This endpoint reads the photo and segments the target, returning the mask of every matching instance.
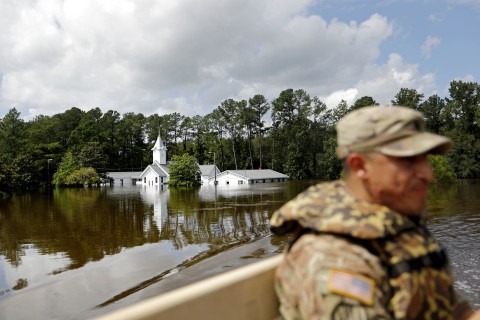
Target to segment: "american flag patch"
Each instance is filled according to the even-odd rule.
[[[375,282],[371,279],[362,275],[346,271],[335,270],[334,269],[330,270],[327,286],[328,291],[334,293],[352,298],[361,302],[368,305],[372,305],[375,288]]]

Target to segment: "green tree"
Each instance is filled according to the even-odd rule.
[[[191,136],[191,132],[193,129],[192,123],[192,119],[189,117],[184,117],[179,129],[180,131],[183,148],[183,152],[186,152],[188,149],[189,141]]]
[[[7,113],[4,118],[0,122],[0,142],[1,156],[7,160],[12,160],[19,154],[20,154],[25,144],[25,133],[26,126],[24,121],[20,117],[20,112],[18,112],[16,108],[11,108]]]
[[[89,185],[87,186],[97,185],[101,183],[101,179],[99,175],[94,168],[88,167],[84,167],[74,171],[66,177],[64,184],[67,186],[80,186]]]
[[[464,133],[457,129],[454,129],[448,132],[448,136],[453,140],[454,146],[452,151],[447,154],[448,160],[452,165],[457,176],[462,179],[471,178],[478,178],[480,175],[480,163],[476,160],[480,152],[480,141],[473,136],[475,135]]]
[[[238,101],[231,99],[227,99],[222,102],[218,109],[219,109],[220,113],[222,116],[226,126],[226,129],[229,134],[234,165],[236,170],[243,161],[240,161],[237,148],[240,143],[240,136],[242,125],[241,114],[241,110],[245,108],[247,104],[246,100]]]
[[[98,108],[94,108],[85,113],[81,119],[78,125],[71,133],[69,139],[69,144],[70,148],[76,147],[78,149],[82,148],[84,144],[91,142],[100,142],[101,135],[102,129],[101,125],[102,111]]]
[[[225,138],[226,130],[227,125],[221,111],[220,106],[215,109],[209,114],[205,116],[206,120],[209,124],[213,140],[211,145],[208,147],[209,152],[215,152],[217,164],[221,171],[223,168],[228,168],[226,162],[227,152],[226,150],[227,146]],[[212,156],[209,160],[213,160]]]
[[[29,146],[30,145],[37,148],[51,151],[52,153],[56,153],[61,152],[62,149],[60,132],[61,126],[62,126],[58,117],[54,117],[39,115],[32,120],[29,124],[26,133]]]
[[[419,109],[425,117],[426,127],[427,130],[434,133],[440,133],[440,129],[444,126],[444,120],[442,119],[442,115],[444,112],[446,104],[444,99],[442,99],[437,95],[432,95],[427,100],[420,104]]]
[[[349,113],[350,109],[348,106],[347,102],[345,100],[341,100],[338,105],[334,108],[331,115],[331,120],[334,122],[331,124],[335,124],[336,123],[348,113]]]
[[[38,188],[46,183],[47,167],[45,166],[47,159],[53,151],[59,151],[54,144],[43,144],[41,140],[36,141],[30,138],[30,134],[29,130],[32,129],[31,123],[26,123],[20,117],[20,113],[13,107],[0,122],[0,161],[0,177],[0,190],[9,193],[21,191],[33,190]]]
[[[170,165],[169,170],[170,177],[168,182],[169,186],[176,187],[195,187],[200,186],[201,182],[201,173],[199,167],[195,158],[187,154],[180,155],[182,156],[177,155],[173,156],[172,161]]]
[[[125,113],[118,126],[118,137],[119,169],[125,170],[137,168],[141,165],[143,157],[143,150],[146,149],[145,134],[145,118],[143,114]]]
[[[324,134],[321,147],[322,152],[319,157],[318,166],[320,174],[319,179],[332,180],[339,178],[342,170],[342,165],[336,154],[337,140],[335,125],[342,117],[346,115],[349,111],[346,101],[342,100],[336,107],[325,112],[323,119],[324,125]],[[359,109],[361,104],[356,104]],[[363,101],[369,100],[368,98]]]
[[[39,187],[41,182],[46,182],[46,175],[42,177],[41,165],[42,161],[36,161],[38,160],[33,158],[27,153],[22,153],[15,158],[12,163],[13,173],[11,178],[12,180],[13,190],[18,191],[22,191],[33,190]]]
[[[363,107],[379,105],[372,97],[368,96],[363,96],[355,101],[353,105],[350,107],[350,111],[351,111],[362,108]]]
[[[206,150],[204,138],[205,138],[206,125],[205,124],[204,117],[197,115],[192,118],[191,117],[192,132],[192,136],[194,140],[194,155],[197,160],[198,158],[200,163],[203,163],[203,158]]]
[[[313,107],[312,111],[313,121],[311,124],[311,128],[310,133],[311,133],[313,161],[313,166],[312,170],[314,179],[318,179],[318,160],[324,153],[324,142],[328,137],[328,132],[327,130],[330,119],[330,113],[325,103],[315,96],[312,101],[313,103]]]
[[[145,131],[147,138],[149,142],[155,142],[157,138],[160,133],[160,128],[162,127],[163,123],[162,118],[157,114],[153,114],[149,116],[148,116],[145,123]],[[166,137],[162,136],[162,139],[166,139]]]
[[[11,178],[13,174],[13,169],[10,164],[6,163],[4,159],[0,156],[0,198],[2,197],[2,193],[10,194],[12,193],[12,189]]]
[[[277,166],[278,170],[284,172],[293,179],[304,179],[311,176],[309,162],[305,163],[307,159],[311,159],[309,147],[310,137],[309,128],[312,109],[310,96],[302,89],[296,90],[288,89],[281,92],[279,97],[272,101],[272,119],[274,124],[273,137],[275,145],[273,152],[272,159]]]
[[[80,166],[70,150],[63,156],[62,160],[59,165],[58,170],[54,173],[52,182],[57,186],[61,186],[66,184],[67,177],[71,175],[75,171],[80,169]]]
[[[394,105],[410,107],[411,108],[417,110],[419,109],[419,105],[424,96],[424,95],[420,93],[415,89],[401,88],[399,92],[395,95],[395,100],[391,100],[391,103]]]
[[[272,120],[275,122],[279,122],[284,125],[292,125],[296,120],[301,119],[305,119],[309,117],[311,113],[311,99],[307,92],[301,89],[298,90],[288,89],[281,92],[279,97],[272,101]]]
[[[60,160],[64,152],[65,148],[61,141],[60,134],[61,123],[58,117],[52,117],[40,115],[28,123],[26,134],[26,144],[24,154],[34,161],[34,165],[30,167],[33,170],[32,177],[36,177],[32,183],[39,186],[43,185],[49,187],[50,178],[53,171],[49,163],[49,159],[52,159],[52,164],[60,162]]]
[[[175,155],[178,154],[179,150],[177,143],[178,138],[181,136],[181,126],[185,117],[180,114],[176,112],[170,115],[170,122],[173,138],[172,145],[171,143],[172,149],[170,152],[171,155]]]
[[[439,155],[428,155],[428,159],[431,165],[434,174],[434,178],[433,183],[436,184],[445,184],[453,182],[457,180],[457,177],[452,166],[448,161],[446,157]]]
[[[118,167],[119,144],[119,136],[118,132],[120,120],[120,114],[116,111],[110,110],[103,114],[99,125],[100,129],[99,136],[100,146],[102,153],[106,155],[106,162],[105,167],[110,168],[114,168]]]
[[[26,154],[20,154],[12,160],[5,161],[0,158],[0,191],[8,194],[12,194],[16,192],[22,192],[37,189],[42,181],[41,170],[39,170],[37,162],[28,155]],[[46,175],[44,182],[46,182]]]
[[[239,117],[240,123],[244,133],[245,133],[248,147],[248,162],[252,170],[253,168],[252,140],[255,132],[256,126],[256,117],[255,110],[251,107],[243,104],[239,112]]]
[[[253,120],[254,128],[253,130],[257,137],[259,141],[258,146],[259,144],[259,168],[262,168],[263,152],[262,148],[263,144],[264,124],[263,118],[270,108],[270,105],[267,100],[263,95],[258,94],[248,100],[249,107],[252,109],[255,115]]]
[[[63,113],[52,116],[59,120],[60,125],[59,132],[59,137],[62,144],[65,148],[69,142],[69,138],[71,134],[76,128],[85,115],[85,112],[75,107],[68,110]]]
[[[99,142],[87,142],[75,155],[80,167],[93,167],[98,172],[104,173],[107,164],[106,161],[106,157],[103,151]]]
[[[479,121],[480,111],[480,87],[479,83],[458,81],[452,81],[449,88],[450,98],[447,98],[447,108],[448,113],[453,119],[455,127],[459,129],[462,132],[468,134],[473,134],[476,138],[480,138]]]
[[[478,161],[480,157],[480,130],[479,126],[480,114],[480,88],[479,83],[458,81],[452,81],[449,88],[450,98],[446,98],[446,105],[442,114],[442,118],[445,122],[440,131],[450,137],[454,142],[454,148],[447,156],[449,161],[452,165],[456,174],[460,178],[478,178],[480,175],[480,165]]]

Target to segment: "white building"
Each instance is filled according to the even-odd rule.
[[[261,169],[257,170],[228,170],[221,173],[217,175],[216,179],[218,185],[231,185],[246,184],[261,183],[280,182],[289,180],[289,177],[287,175],[268,169]],[[214,177],[210,177],[208,180],[212,185],[214,182]]]
[[[166,159],[166,155],[167,151],[165,143],[161,139],[159,135],[153,148],[151,149],[153,153],[153,163],[146,168],[140,175],[137,184],[150,185],[162,185],[167,184],[170,177],[169,170],[169,163]],[[201,173],[201,183],[208,183],[210,178],[214,179],[215,175],[220,173],[219,169],[214,165],[199,165]]]
[[[140,177],[141,172],[107,172],[107,176],[111,179],[111,183],[115,185],[123,186],[124,185],[132,185],[136,184]]]
[[[208,184],[211,178],[214,179],[216,174],[217,176],[221,173],[216,165],[199,165],[199,166],[201,173],[201,183],[204,184]]]
[[[153,148],[151,149],[153,153],[153,163],[145,168],[143,172],[141,173],[137,184],[150,185],[160,185],[167,184],[170,176],[169,173],[168,164],[166,160],[166,145],[161,139],[159,135]]]

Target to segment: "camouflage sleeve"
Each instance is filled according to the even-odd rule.
[[[386,276],[378,258],[364,248],[349,242],[345,239],[327,235],[318,235],[308,234],[302,236],[292,247],[287,254],[283,263],[278,267],[276,275],[276,289],[280,302],[280,312],[285,319],[335,319],[339,320],[348,319],[391,319],[385,307],[388,299],[384,293],[386,289],[378,286],[386,282]]]

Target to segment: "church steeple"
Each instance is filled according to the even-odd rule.
[[[157,161],[158,163],[162,165],[166,165],[166,147],[165,143],[161,140],[160,133],[157,138],[156,142],[154,146],[151,150],[153,151],[153,162]]]

